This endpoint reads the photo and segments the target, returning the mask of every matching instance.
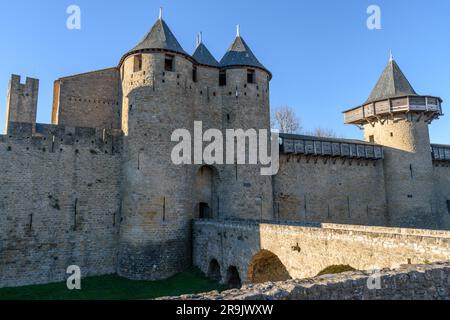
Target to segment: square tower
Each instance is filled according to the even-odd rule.
[[[37,109],[39,85],[39,79],[26,78],[25,84],[21,84],[21,77],[13,74],[9,82],[7,101],[6,122],[5,131],[8,135],[11,123],[25,123],[32,124],[33,132],[35,131]]]

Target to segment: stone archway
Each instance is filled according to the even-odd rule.
[[[211,166],[204,166],[199,169],[196,175],[195,180],[194,191],[195,207],[196,217],[203,219],[209,219],[214,218],[217,209],[215,205],[217,196],[216,185],[217,170]]]
[[[230,266],[227,271],[226,285],[231,289],[240,289],[242,286],[242,282],[237,267],[233,266]]]
[[[207,276],[209,276],[207,277],[215,281],[220,282],[222,281],[222,278],[220,266],[217,260],[216,259],[212,259],[209,265]]]
[[[271,252],[266,250],[262,250],[254,256],[251,261],[248,268],[248,282],[255,284],[267,282],[272,282],[285,281],[291,279],[289,273],[286,268],[277,256]]]

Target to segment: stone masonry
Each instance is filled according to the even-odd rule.
[[[195,220],[194,225],[194,264],[210,276],[214,268],[222,283],[229,284],[237,276],[242,284],[257,283],[260,278],[270,279],[277,275],[283,274],[285,278],[276,280],[297,279],[314,277],[329,266],[348,265],[358,270],[366,270],[388,268],[397,268],[404,264],[420,264],[450,260],[450,231],[440,231],[326,224],[307,224],[275,222],[235,221],[207,221]]]
[[[255,282],[277,279],[310,277],[331,264],[347,262],[360,270],[375,265],[388,266],[428,261],[445,261],[448,257],[448,234],[441,230],[450,230],[450,146],[430,144],[428,125],[443,115],[441,98],[417,94],[392,58],[368,100],[361,105],[344,113],[345,122],[364,129],[365,141],[282,134],[280,138],[280,171],[273,177],[260,175],[261,165],[232,165],[197,163],[176,165],[171,160],[172,149],[179,143],[171,138],[176,129],[187,129],[193,134],[195,122],[202,121],[202,130],[215,129],[224,135],[230,129],[270,131],[270,82],[273,74],[257,58],[239,32],[219,63],[200,39],[193,55],[185,52],[164,20],[160,17],[137,46],[124,54],[117,65],[111,68],[63,77],[55,81],[51,124],[36,123],[39,80],[28,78],[22,83],[20,76],[13,75],[9,85],[6,112],[6,131],[0,140],[0,288],[63,281],[69,265],[81,266],[83,276],[117,274],[135,280],[165,279],[195,264],[217,279],[246,282],[249,271]],[[371,226],[428,229],[415,231],[370,229]],[[236,220],[254,221],[240,231],[233,229]],[[311,228],[282,224],[278,221],[322,226]],[[218,273],[219,268],[230,268],[230,275]],[[272,270],[272,277],[261,273],[262,269]],[[260,221],[270,221],[269,225],[259,225]],[[332,227],[324,223],[340,223]],[[259,264],[250,264],[252,257]]]
[[[352,272],[335,275],[327,275],[314,278],[299,280],[290,280],[282,282],[270,282],[262,284],[244,286],[241,290],[237,289],[222,292],[215,292],[193,295],[186,295],[178,297],[166,297],[159,300],[251,300],[255,301],[292,300],[300,300],[304,301],[315,300],[450,300],[450,263],[445,263],[428,265],[405,265],[393,270],[387,269],[380,270],[377,274],[370,272]],[[379,276],[381,287],[374,289],[375,278]]]

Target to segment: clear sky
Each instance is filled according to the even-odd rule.
[[[362,131],[352,126],[344,126],[341,111],[364,103],[388,61],[390,49],[394,54],[396,60],[418,93],[442,96],[444,100],[444,113],[450,105],[450,0],[279,0],[275,1],[263,0],[132,0],[122,1],[100,0],[25,0],[3,2],[0,11],[0,37],[2,44],[0,55],[0,129],[3,133],[8,80],[12,73],[41,79],[37,122],[50,123],[53,81],[59,77],[116,66],[123,54],[137,44],[157,19],[159,7],[164,6],[164,18],[186,51],[194,51],[196,33],[202,30],[205,43],[219,61],[235,37],[235,25],[240,23],[242,35],[259,59],[274,75],[271,88],[271,106],[289,105],[297,111],[306,130],[318,127],[331,128],[340,136],[351,138],[362,138]],[[432,142],[450,144],[450,117],[445,116],[431,125]],[[81,8],[81,30],[66,29],[67,7],[73,3]],[[373,3],[381,8],[381,30],[369,30],[366,25],[367,9]]]

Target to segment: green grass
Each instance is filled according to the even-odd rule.
[[[327,275],[338,274],[348,272],[355,271],[357,270],[348,265],[332,265],[334,266],[330,266],[321,271],[317,276]]]
[[[76,290],[72,291],[68,290],[65,283],[21,287],[17,288],[8,288],[0,289],[0,300],[129,300],[152,299],[167,296],[176,296],[184,294],[192,294],[216,290],[220,291],[226,289],[217,283],[204,277],[202,273],[195,269],[177,275],[169,279],[161,281],[133,281],[125,279],[115,275],[94,277],[82,279],[81,285],[83,290]]]

